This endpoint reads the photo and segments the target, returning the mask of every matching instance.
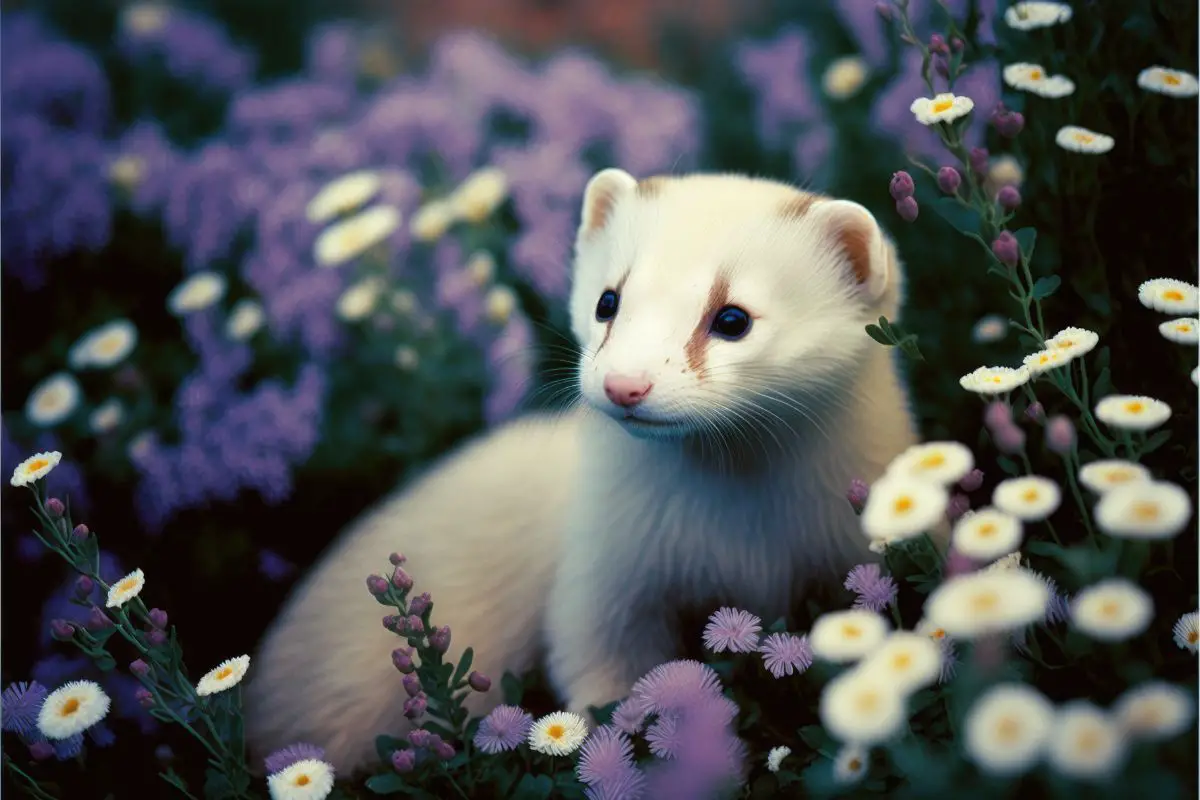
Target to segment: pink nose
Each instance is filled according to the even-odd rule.
[[[615,373],[608,373],[604,380],[604,391],[608,398],[615,404],[622,407],[632,407],[642,402],[652,388],[652,384],[646,374],[630,375]]]

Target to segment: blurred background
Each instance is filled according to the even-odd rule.
[[[729,169],[788,181],[864,203],[896,237],[909,274],[904,329],[918,335],[923,361],[901,356],[924,434],[977,446],[986,461],[978,400],[959,389],[957,377],[983,364],[1014,364],[1022,351],[993,315],[1013,312],[1005,286],[985,274],[985,254],[932,211],[936,188],[919,179],[917,222],[902,223],[888,194],[888,178],[914,155],[935,168],[951,160],[908,109],[926,90],[915,58],[867,0],[228,0],[153,2],[46,0],[0,6],[3,470],[39,449],[64,452],[49,485],[100,538],[106,580],[142,567],[147,605],[164,608],[178,627],[193,673],[253,648],[294,582],[347,522],[461,439],[531,408],[562,402],[560,380],[574,357],[562,308],[581,189],[592,170],[615,164],[638,175]],[[918,34],[945,31],[947,10],[965,34],[967,70],[955,87],[977,104],[969,144],[989,148],[988,187],[1018,186],[1024,199],[1016,225],[1039,228],[1036,271],[1061,275],[1064,287],[1047,303],[1048,327],[1089,326],[1108,344],[1112,385],[1166,399],[1175,409],[1176,443],[1153,454],[1154,468],[1196,484],[1194,354],[1159,337],[1156,315],[1136,303],[1136,285],[1152,276],[1196,280],[1196,102],[1147,95],[1135,86],[1136,71],[1155,63],[1196,72],[1197,6],[1190,0],[1076,2],[1073,24],[1024,34],[1002,24],[1004,0],[911,0]],[[137,705],[125,667],[102,675],[47,630],[52,618],[87,619],[87,607],[70,604],[72,574],[32,538],[26,498],[3,482],[3,682],[99,677],[116,700],[109,754],[91,753],[87,780],[72,763],[45,767],[77,797],[124,796],[176,739],[160,731]],[[1016,60],[1035,61],[1076,80],[1078,92],[1058,101],[1005,93],[999,67]],[[1053,145],[1054,130],[1071,122],[1115,135],[1117,148],[1100,157],[1071,156]],[[1025,132],[1003,141],[985,122],[999,100],[1026,114]],[[1173,609],[1194,607],[1195,570],[1155,588]],[[1195,564],[1195,540],[1178,543],[1180,564]]]

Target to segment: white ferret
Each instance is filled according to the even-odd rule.
[[[915,442],[914,428],[890,350],[871,342],[863,327],[881,315],[897,315],[902,278],[893,247],[866,208],[771,181],[731,175],[696,175],[638,180],[618,169],[606,169],[593,176],[585,189],[570,301],[572,329],[580,347],[578,386],[583,402],[570,412],[522,419],[482,436],[355,524],[298,587],[256,655],[246,698],[247,736],[258,753],[299,741],[320,745],[339,772],[373,761],[375,735],[404,730],[399,677],[389,653],[402,642],[379,624],[383,611],[363,585],[393,550],[405,552],[419,591],[432,592],[435,622],[452,627],[451,659],[472,645],[477,669],[493,678],[493,688],[469,701],[477,714],[500,703],[500,675],[528,671],[541,659],[567,708],[580,712],[624,697],[634,681],[652,667],[678,655],[674,610],[725,601],[774,620],[815,585],[837,583],[850,566],[871,556],[845,493],[853,477],[872,482],[896,455]]]

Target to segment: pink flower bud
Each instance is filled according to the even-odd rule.
[[[420,617],[428,610],[432,603],[430,594],[426,592],[411,599],[409,603],[409,610],[410,614]]]
[[[65,514],[65,504],[57,498],[51,497],[46,501],[45,506],[48,513],[51,517],[60,518]]]
[[[477,692],[487,692],[491,687],[491,680],[486,676],[476,671],[472,671],[468,677],[468,684],[470,688]]]
[[[453,746],[448,742],[442,741],[437,744],[434,749],[434,752],[438,759],[445,761],[452,759],[456,754]]]
[[[106,613],[96,606],[92,606],[86,625],[89,631],[101,631],[113,627],[113,623]]]
[[[943,575],[948,578],[969,573],[975,570],[975,564],[971,559],[957,550],[951,549],[948,553],[943,568]]]
[[[411,615],[405,619],[403,626],[404,631],[411,635],[419,635],[425,632],[424,624],[419,616]]]
[[[1044,419],[1044,407],[1040,402],[1035,401],[1026,407],[1024,414],[1029,421],[1037,423],[1041,423]]]
[[[414,697],[421,693],[422,687],[419,677],[414,673],[404,674],[402,684],[409,697]]]
[[[389,562],[394,566],[399,566],[406,563],[407,559],[402,553],[394,552],[389,555]]]
[[[1006,454],[1016,454],[1024,451],[1026,437],[1025,433],[1013,424],[992,430],[992,434],[995,444],[1000,451]]]
[[[952,37],[950,43],[953,50],[957,52],[961,52],[965,47],[965,43],[963,39],[959,37]]]
[[[78,598],[86,598],[91,595],[95,587],[94,581],[88,575],[81,575],[76,579],[75,586],[75,592]]]
[[[893,17],[893,12],[889,3],[883,2],[876,2],[875,9],[879,16],[885,21],[891,21]]]
[[[90,532],[88,526],[82,523],[75,526],[73,530],[72,534],[77,543],[81,543],[87,540]]]
[[[146,677],[150,672],[150,667],[148,663],[140,658],[130,663],[129,670],[135,675],[139,677]]]
[[[975,147],[970,150],[968,159],[970,168],[976,173],[980,175],[986,175],[989,165],[989,154],[987,150],[979,147]]]
[[[444,653],[448,650],[451,639],[451,629],[447,626],[443,626],[429,634],[429,642],[432,647],[439,652]]]
[[[997,201],[1001,207],[1010,212],[1018,208],[1021,202],[1021,197],[1018,190],[1012,186],[1004,186],[999,191],[997,195]]]
[[[412,673],[414,669],[414,664],[412,660],[413,649],[409,647],[404,647],[393,650],[392,655],[392,660],[395,667],[398,671],[404,674]]]
[[[899,201],[912,196],[915,191],[915,184],[910,174],[905,171],[898,171],[892,175],[889,187],[889,192],[894,200]]]
[[[148,620],[151,626],[160,630],[165,630],[169,620],[167,612],[158,608],[153,608],[148,613]]]
[[[940,190],[947,195],[955,195],[962,181],[960,173],[954,167],[948,166],[942,166],[937,173],[937,182]]]
[[[55,756],[54,746],[45,740],[40,740],[29,745],[29,754],[34,761],[45,761]]]
[[[397,589],[401,591],[407,591],[412,588],[414,582],[411,576],[400,566],[396,566],[391,579],[392,585]]]
[[[869,486],[860,479],[856,478],[851,481],[851,485],[846,494],[847,499],[854,510],[856,514],[861,514],[865,506],[869,496]]]
[[[959,488],[966,492],[972,492],[977,490],[983,485],[984,477],[984,473],[978,468],[974,469],[959,481]]]
[[[75,631],[75,625],[67,620],[59,619],[53,619],[50,624],[51,633],[53,638],[60,641],[69,641],[73,639]]]
[[[1061,414],[1051,417],[1048,421],[1046,427],[1046,446],[1053,452],[1060,455],[1066,455],[1072,451],[1076,442],[1076,432],[1075,427],[1069,418]]]
[[[965,494],[955,493],[951,497],[947,506],[946,515],[951,522],[956,522],[965,514],[969,511],[971,507],[970,500]]]
[[[949,54],[949,48],[944,38],[941,34],[935,33],[930,36],[929,48],[932,52],[944,55]]]
[[[370,575],[366,580],[367,587],[370,593],[377,598],[385,596],[388,592],[388,582],[382,576],[376,575]]]
[[[146,635],[147,643],[154,647],[159,647],[165,645],[168,640],[167,634],[161,630],[151,630]]]
[[[427,701],[426,697],[423,693],[410,698],[405,701],[403,708],[403,713],[406,718],[411,719],[415,719],[424,714],[427,708]]]
[[[992,252],[999,261],[1009,267],[1014,267],[1019,263],[1020,255],[1020,249],[1019,244],[1013,235],[1007,231],[1002,231],[992,244]]]
[[[428,748],[434,746],[435,743],[441,741],[440,737],[420,728],[408,732],[407,739],[412,746],[416,748]]]
[[[135,693],[135,700],[144,708],[152,708],[155,704],[155,700],[153,695],[150,691],[143,687],[139,687]]]
[[[944,79],[949,79],[949,65],[945,57],[939,54],[933,54],[931,61],[933,68],[936,74]]]
[[[997,400],[989,403],[985,410],[984,419],[985,425],[991,430],[1013,425],[1011,408],[1007,403]]]
[[[900,217],[906,222],[912,223],[917,219],[919,211],[918,204],[914,197],[910,196],[896,202],[896,210]]]
[[[415,755],[412,750],[396,750],[391,757],[391,763],[393,768],[397,773],[404,774],[412,771],[415,767],[416,762]]]

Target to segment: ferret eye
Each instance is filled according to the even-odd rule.
[[[749,314],[744,310],[736,306],[725,306],[718,311],[711,324],[710,331],[716,336],[729,340],[736,340],[744,337],[751,327],[751,319]]]
[[[600,297],[596,306],[595,315],[598,322],[606,322],[612,320],[617,314],[619,306],[619,296],[614,290],[605,290]]]

